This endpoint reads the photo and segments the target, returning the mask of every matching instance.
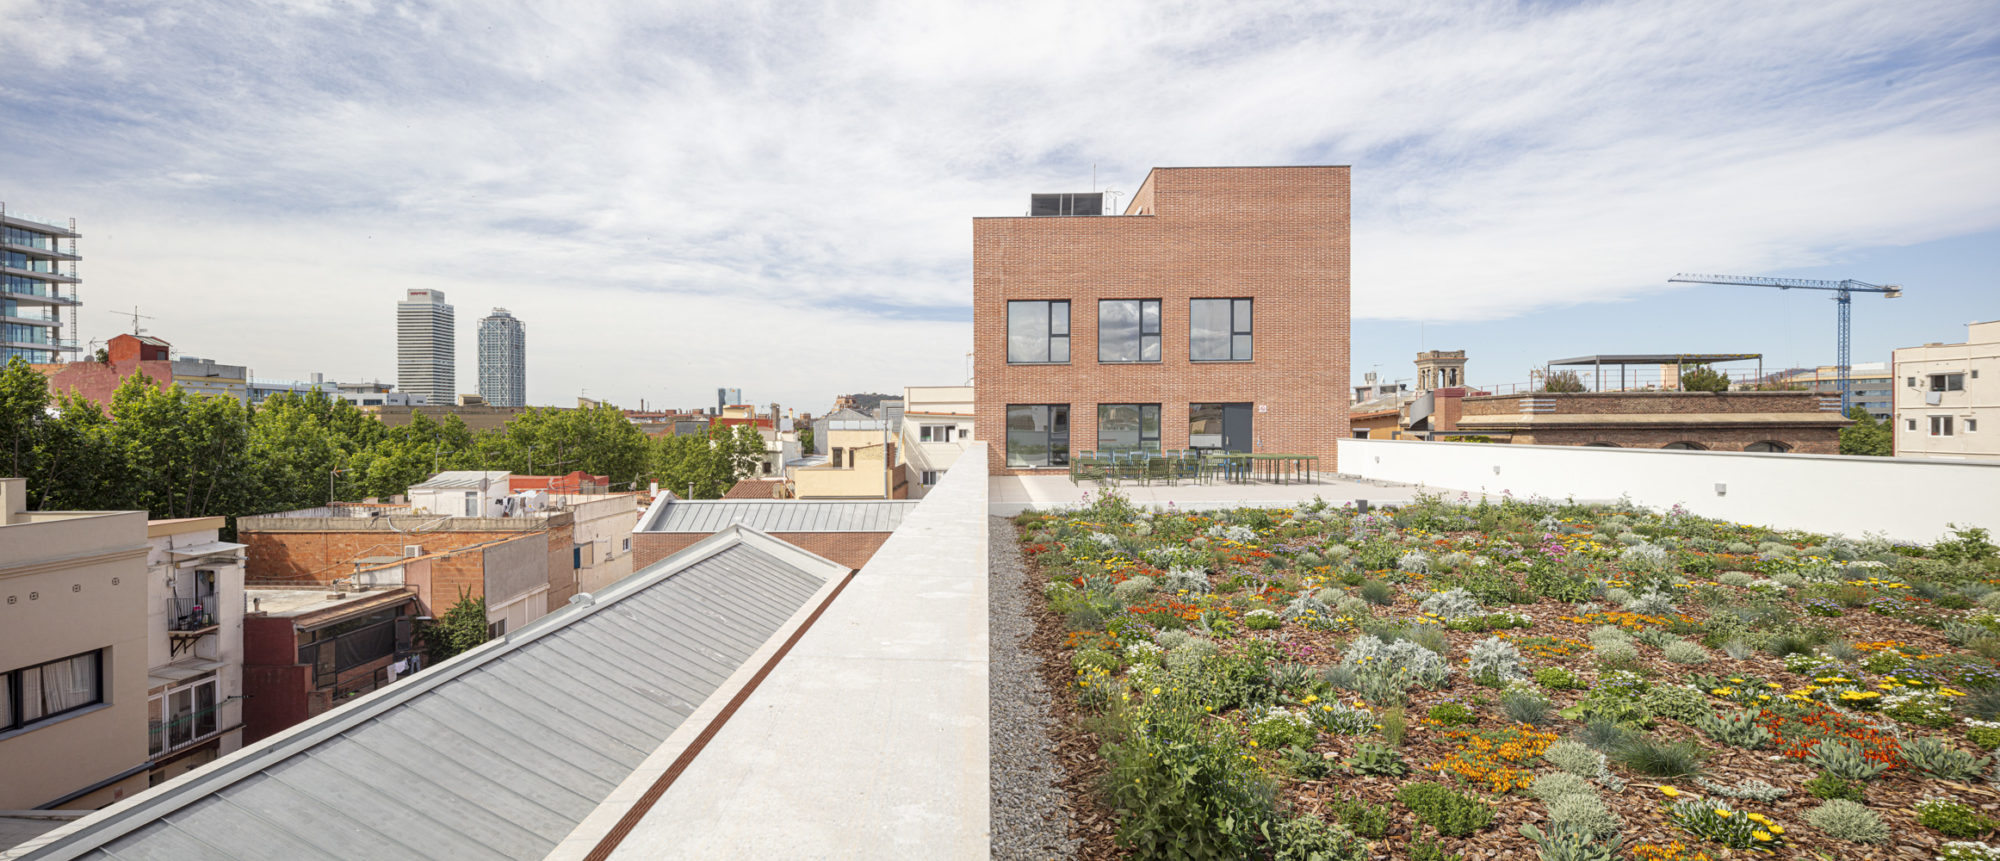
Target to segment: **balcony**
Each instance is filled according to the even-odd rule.
[[[75,277],[54,272],[47,272],[4,265],[0,265],[0,273],[29,277],[56,283],[71,284],[80,283],[80,279]]]
[[[52,285],[37,282],[32,286],[14,284],[0,283],[0,295],[22,302],[52,305],[73,305],[79,303],[74,290],[64,291],[57,289]],[[19,271],[4,267],[0,268],[10,272]]]

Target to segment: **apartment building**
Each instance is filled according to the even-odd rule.
[[[1121,215],[1104,215],[1100,194],[1033,195],[1028,216],[974,218],[975,413],[977,426],[990,430],[989,465],[996,475],[1067,469],[1071,450],[1221,450],[1318,455],[1333,470],[1336,440],[1348,435],[1349,247],[1349,168],[1316,167],[1158,168],[1151,171]]]
[[[1884,362],[1857,363],[1850,366],[1848,377],[1852,404],[1861,407],[1879,422],[1893,419],[1895,383],[1890,363]],[[1791,387],[1796,386],[1811,391],[1839,396],[1839,368],[1829,365],[1808,369],[1800,369],[1774,375],[1772,382],[1780,386]]]
[[[0,776],[0,810],[97,809],[146,789],[151,765],[148,749],[148,533],[146,512],[28,512],[25,478],[0,478]]]
[[[26,216],[0,205],[0,365],[17,356],[32,364],[50,364],[71,361],[79,349],[75,328],[78,299],[76,232],[74,219],[68,219],[65,227],[50,219]]]
[[[819,421],[814,445],[827,453],[823,456],[804,457],[788,462],[785,475],[791,496],[797,499],[903,499],[909,496],[910,483],[902,468],[896,437],[889,420],[869,417],[855,418],[829,418]]]
[[[157,785],[236,751],[243,745],[243,686],[244,545],[219,540],[226,521],[220,516],[149,521],[148,526],[148,703],[150,784]]]
[[[975,402],[974,389],[970,386],[905,387],[904,408],[899,436],[905,479],[909,487],[909,498],[921,499],[952,465],[973,438]]]
[[[1936,343],[1894,350],[1894,451],[1895,456],[1949,459],[2000,460],[2000,320],[1968,324],[1967,341],[1955,344]]]

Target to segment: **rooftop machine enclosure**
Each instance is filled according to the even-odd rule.
[[[1103,216],[1103,193],[1067,193],[1063,194],[1031,194],[1031,203],[1030,216]]]

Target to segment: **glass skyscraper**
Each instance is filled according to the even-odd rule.
[[[478,392],[490,405],[508,407],[525,407],[525,325],[503,308],[495,308],[492,314],[480,320],[478,331]]]

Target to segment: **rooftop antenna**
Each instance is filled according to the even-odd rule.
[[[132,312],[110,312],[120,317],[132,317],[132,335],[137,336],[142,335],[144,332],[140,325],[139,320],[144,319],[156,319],[152,316],[138,313],[138,306],[135,305]]]

